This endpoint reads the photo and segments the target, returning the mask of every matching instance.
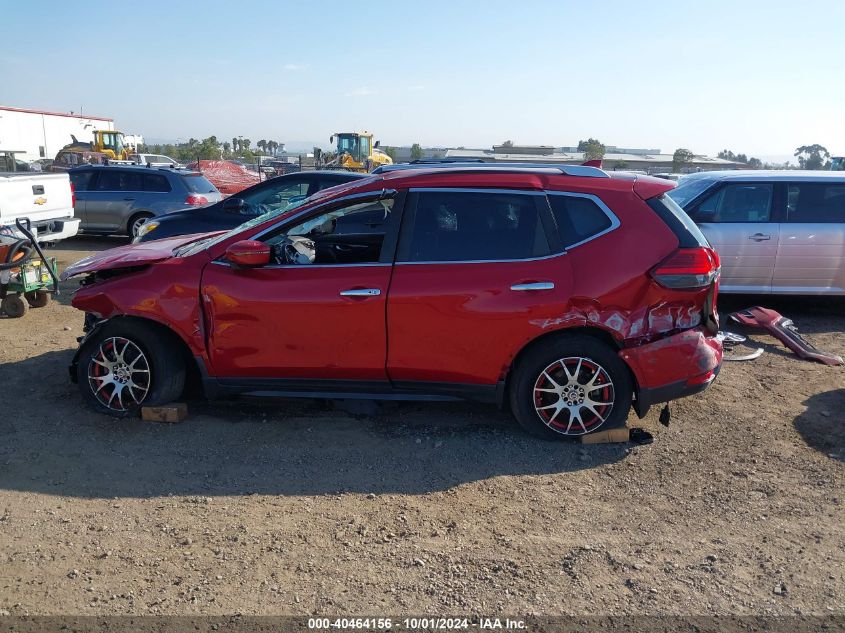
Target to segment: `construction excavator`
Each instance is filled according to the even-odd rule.
[[[325,156],[326,160],[319,164],[324,168],[335,168],[364,173],[368,173],[383,165],[389,165],[393,163],[392,159],[386,153],[379,149],[379,141],[373,142],[373,134],[366,131],[361,132],[337,132],[330,137],[330,143],[335,147],[334,156]]]
[[[72,143],[64,146],[59,152],[97,152],[103,154],[110,160],[128,160],[132,150],[124,143],[124,134],[118,131],[102,130],[95,130],[93,133],[94,140],[90,142],[79,141],[74,135],[71,135]]]

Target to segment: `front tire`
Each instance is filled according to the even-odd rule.
[[[164,333],[157,327],[146,323],[119,319],[105,325],[102,330],[84,344],[77,364],[77,382],[87,404],[96,411],[120,418],[136,415],[141,406],[154,406],[171,402],[181,396],[185,381],[185,364],[178,347],[172,340],[173,334]]]
[[[598,339],[583,335],[562,335],[550,343],[535,347],[520,360],[516,368],[510,391],[511,408],[517,420],[526,431],[542,439],[555,440],[570,439],[593,432],[601,428],[611,428],[624,425],[631,407],[633,388],[631,377],[627,367],[614,350]]]
[[[127,224],[127,235],[133,239],[137,237],[141,226],[153,217],[153,215],[148,213],[140,213],[132,216]]]

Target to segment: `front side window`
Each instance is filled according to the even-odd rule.
[[[788,185],[787,192],[787,223],[845,223],[845,182],[837,183],[797,183]]]
[[[770,221],[773,195],[773,184],[738,183],[727,185],[703,201],[698,207],[693,218],[702,222],[733,223],[761,223]]]
[[[593,199],[583,196],[550,193],[548,198],[563,246],[567,248],[592,238],[606,231],[612,227],[613,223],[611,219]]]
[[[414,262],[446,262],[516,260],[544,256],[550,253],[549,243],[542,223],[536,195],[499,192],[422,191],[414,194],[408,206],[412,210],[400,240],[399,261]]]
[[[317,265],[378,263],[394,203],[393,198],[354,204],[335,209],[280,231],[263,240],[271,246],[274,263],[282,265]]]

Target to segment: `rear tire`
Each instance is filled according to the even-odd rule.
[[[510,390],[511,409],[520,425],[531,434],[546,440],[572,439],[595,431],[624,425],[631,407],[633,386],[628,368],[615,351],[598,339],[586,335],[564,334],[548,343],[536,347],[528,352],[515,368]]]
[[[153,217],[153,214],[147,213],[138,213],[133,215],[127,223],[127,235],[133,239],[138,237],[138,231],[143,224]]]
[[[178,346],[172,339],[173,335],[168,335],[156,326],[133,320],[119,319],[108,324],[83,346],[78,360],[77,371],[77,382],[87,404],[97,412],[121,418],[136,415],[141,406],[162,405],[173,401],[181,395],[184,387],[186,371],[184,361]]]
[[[39,290],[37,291],[29,292],[24,295],[31,308],[40,308],[49,305],[52,296],[47,291]]]

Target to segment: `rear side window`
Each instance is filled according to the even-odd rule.
[[[214,193],[217,191],[213,184],[200,174],[193,175],[186,175],[182,176],[183,181],[189,192],[196,193]]]
[[[845,183],[797,183],[788,185],[787,198],[787,223],[845,223]]]
[[[399,250],[399,261],[420,262],[444,262],[517,260],[549,255],[550,249],[537,202],[542,196],[505,192],[459,191],[421,191],[412,195],[409,207],[413,211],[404,223]]]
[[[658,197],[647,200],[649,206],[673,232],[679,241],[679,248],[710,247],[709,243],[699,228],[682,208],[669,195],[665,194]]]
[[[581,243],[599,235],[611,229],[614,222],[592,197],[574,194],[566,194],[549,192],[548,198],[563,246],[567,248]]]
[[[101,170],[96,186],[96,190],[101,191],[141,191],[141,173],[126,171],[121,169]]]
[[[147,192],[171,192],[171,187],[169,181],[164,175],[158,174],[143,174],[143,190]]]
[[[94,173],[91,171],[72,172],[69,176],[71,181],[74,186],[75,191],[87,191],[93,174]]]

